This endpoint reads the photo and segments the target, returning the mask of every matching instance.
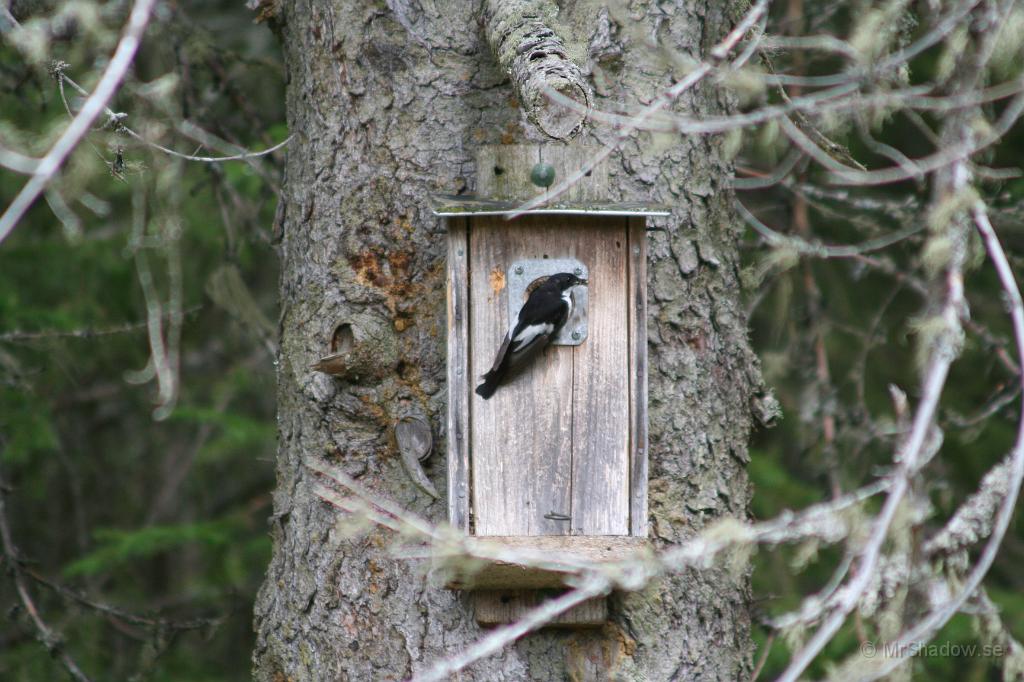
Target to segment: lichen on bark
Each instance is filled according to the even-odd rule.
[[[546,93],[550,90],[574,101],[582,107],[589,108],[591,103],[591,90],[580,68],[570,57],[564,40],[555,29],[557,9],[551,0],[485,0],[486,35],[499,64],[508,74],[529,121],[546,135],[555,139],[568,139],[580,133],[587,114],[550,99]]]

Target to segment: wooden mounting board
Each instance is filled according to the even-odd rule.
[[[516,622],[526,613],[548,600],[559,596],[559,590],[486,590],[474,592],[473,597],[476,621],[483,626],[496,626]],[[602,626],[608,619],[607,597],[596,597],[583,602],[559,615],[547,623],[546,627],[576,628]]]
[[[529,184],[529,172],[538,161],[553,165],[557,178],[566,177],[590,158],[588,150],[556,145],[483,147],[477,157],[477,189],[485,199],[456,198],[448,218],[448,499],[450,524],[468,535],[486,537],[561,556],[566,552],[582,552],[588,561],[616,561],[637,550],[647,536],[647,335],[646,215],[664,215],[663,207],[600,203],[607,194],[607,172],[600,166],[587,174],[557,206],[550,202],[512,221],[504,218],[524,200],[546,192]],[[481,375],[489,368],[508,326],[507,267],[518,258],[576,258],[590,269],[588,337],[580,346],[549,347],[515,382],[503,386],[486,402],[473,393]],[[521,590],[562,586],[565,572],[496,562],[450,581],[455,588]],[[483,622],[503,622],[497,614],[538,602],[539,596],[522,592],[497,606],[481,594]]]
[[[568,564],[619,563],[642,556],[648,546],[647,538],[624,536],[558,536],[528,537],[514,536],[480,538],[510,550],[524,550]],[[434,567],[447,575],[448,587],[455,589],[479,590],[484,589],[539,589],[564,587],[567,573],[557,567],[536,567],[497,561],[480,565],[472,564],[468,566],[460,562],[438,559]]]

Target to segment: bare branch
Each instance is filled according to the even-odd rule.
[[[754,171],[743,170],[754,177],[732,178],[732,184],[733,188],[740,191],[744,191],[764,189],[778,184],[784,180],[796,166],[805,156],[796,148],[790,150],[785,159],[774,169],[770,173],[762,175],[756,175]]]
[[[589,576],[583,580],[580,586],[567,592],[560,597],[545,602],[526,613],[515,622],[494,630],[475,644],[457,655],[441,660],[427,671],[412,678],[412,682],[440,682],[478,660],[496,653],[522,636],[541,627],[562,613],[587,600],[608,593],[610,586],[607,581],[599,576]]]
[[[633,118],[629,125],[618,132],[613,143],[606,146],[588,162],[575,172],[552,187],[541,197],[525,203],[506,218],[511,219],[559,196],[576,183],[605,159],[648,120],[710,73],[715,65],[726,57],[750,28],[758,22],[761,16],[767,10],[768,0],[758,0],[728,35],[710,51],[710,58],[701,63]],[[549,95],[554,99],[557,94],[549,91]]]
[[[23,567],[22,571],[36,582],[48,588],[66,599],[74,602],[79,605],[97,612],[108,618],[122,621],[136,625],[164,630],[186,631],[201,630],[217,627],[224,621],[224,617],[200,618],[185,620],[176,620],[146,616],[127,611],[121,608],[92,599],[78,592],[45,577],[31,568]]]
[[[883,545],[899,506],[910,485],[910,478],[917,469],[950,367],[959,350],[961,329],[959,320],[963,302],[963,283],[960,269],[964,256],[962,244],[949,266],[945,276],[944,299],[939,316],[943,325],[943,331],[936,335],[929,348],[929,357],[924,374],[921,400],[914,415],[910,432],[896,454],[895,460],[898,466],[893,483],[882,508],[874,520],[870,534],[859,554],[855,573],[849,583],[840,591],[836,606],[807,643],[794,654],[788,667],[779,678],[780,682],[792,682],[798,678],[839,629],[874,577]],[[956,184],[961,185],[966,181],[966,169],[960,169],[954,175]]]
[[[830,180],[833,185],[874,185],[885,184],[920,178],[926,174],[945,169],[968,158],[998,141],[1005,135],[1024,112],[1024,94],[1018,94],[1007,106],[988,132],[979,139],[950,146],[922,159],[910,160],[909,171],[904,166],[878,170],[860,171],[852,169],[828,168],[832,171]]]
[[[848,258],[884,249],[920,232],[926,227],[920,223],[856,245],[846,246],[836,246],[816,244],[792,235],[783,235],[771,229],[750,212],[741,202],[735,201],[734,206],[747,223],[772,246],[790,248],[803,255],[819,258]]]
[[[934,552],[944,547],[953,548],[969,537],[971,532],[988,532],[989,539],[969,574],[960,586],[958,593],[923,619],[888,648],[895,656],[861,679],[877,679],[896,668],[909,655],[914,654],[920,644],[929,640],[963,605],[977,590],[992,564],[1013,516],[1024,475],[1024,400],[1022,403],[1016,440],[1008,461],[993,468],[985,478],[978,493],[961,508],[951,521],[944,533],[933,540],[932,548]],[[1018,367],[1024,367],[1024,303],[1012,269],[988,217],[984,203],[979,201],[972,210],[972,215],[1008,300],[1018,355]],[[990,530],[969,520],[981,508],[992,505],[998,498],[1002,498]],[[1019,378],[1024,389],[1024,371]]]
[[[0,333],[0,342],[27,342],[60,338],[88,339],[112,335],[132,333],[147,329],[148,321],[128,322],[107,327],[97,328],[87,327],[69,330],[51,330],[29,331],[15,330],[8,332]],[[187,316],[191,315],[202,309],[201,304],[184,310],[183,314]]]
[[[15,172],[28,175],[34,173],[40,161],[34,158],[6,148],[0,148],[0,166]]]
[[[20,559],[13,540],[6,513],[6,496],[7,484],[0,475],[0,540],[2,544],[4,561],[8,566],[20,600],[35,627],[39,639],[49,652],[59,659],[70,675],[79,682],[89,682],[90,678],[83,672],[64,647],[60,636],[52,630],[42,617],[29,592],[25,581]]]
[[[484,5],[487,39],[499,63],[508,74],[529,120],[546,135],[555,139],[567,139],[576,135],[582,129],[591,100],[590,88],[579,66],[570,59],[564,41],[552,27],[557,8],[551,0],[487,0]],[[557,92],[583,105],[583,114],[562,107],[550,101],[545,94],[549,91]]]
[[[49,183],[70,154],[90,129],[94,121],[117,91],[133,60],[157,0],[136,0],[131,12],[123,34],[113,55],[93,93],[86,101],[81,110],[50,150],[40,161],[31,178],[0,217],[0,243],[6,238]]]
[[[131,129],[124,127],[126,134],[148,146],[180,159],[197,162],[212,163],[217,163],[246,160],[268,155],[284,147],[291,141],[293,136],[289,135],[285,140],[264,150],[254,152],[248,151],[234,155],[213,157],[192,155],[182,153],[145,139]]]
[[[197,162],[216,163],[235,161],[247,161],[268,155],[286,146],[294,136],[290,134],[285,140],[264,150],[255,152],[235,147],[239,152],[228,156],[209,157],[185,154],[166,147],[145,138],[123,122],[127,115],[115,112],[108,107],[103,107],[108,119],[113,122],[117,129],[145,145],[181,159]],[[218,140],[211,134],[190,121],[182,121],[176,125],[181,133],[198,141],[205,146],[228,146],[228,143]],[[62,99],[69,116],[74,115],[64,94],[63,86],[65,82],[86,98],[91,93],[65,74],[66,64],[60,63],[54,68],[60,88]]]

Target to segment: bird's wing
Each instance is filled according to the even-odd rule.
[[[536,324],[540,322],[550,322],[558,320],[567,313],[568,304],[562,299],[561,294],[547,290],[538,290],[533,293],[520,310],[517,316],[517,326],[521,325],[524,327]]]
[[[517,323],[505,336],[503,342],[496,355],[491,372],[497,372],[505,362],[508,355],[508,365],[517,365],[531,355],[534,350],[544,346],[553,330],[553,325],[547,324],[521,325]]]
[[[496,356],[491,372],[497,372],[507,360],[508,366],[520,364],[540,348],[546,345],[552,334],[564,323],[568,313],[568,305],[559,295],[537,289],[528,299],[512,320],[510,327]]]
[[[568,305],[560,296],[538,291],[529,298],[517,315],[516,321],[509,334],[511,341],[510,352],[518,354],[525,352],[538,345],[544,345],[548,339],[564,322],[568,312]]]
[[[539,323],[531,325],[525,326],[511,339],[510,352],[516,354],[528,351],[532,347],[538,344],[543,345],[553,332],[555,327],[554,323]]]
[[[492,367],[490,371],[493,372],[497,372],[502,364],[509,348],[511,335],[506,332],[503,342],[498,351]]]

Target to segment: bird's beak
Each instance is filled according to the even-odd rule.
[[[589,281],[585,279],[579,279],[576,285],[577,286],[587,286],[589,283]]]

